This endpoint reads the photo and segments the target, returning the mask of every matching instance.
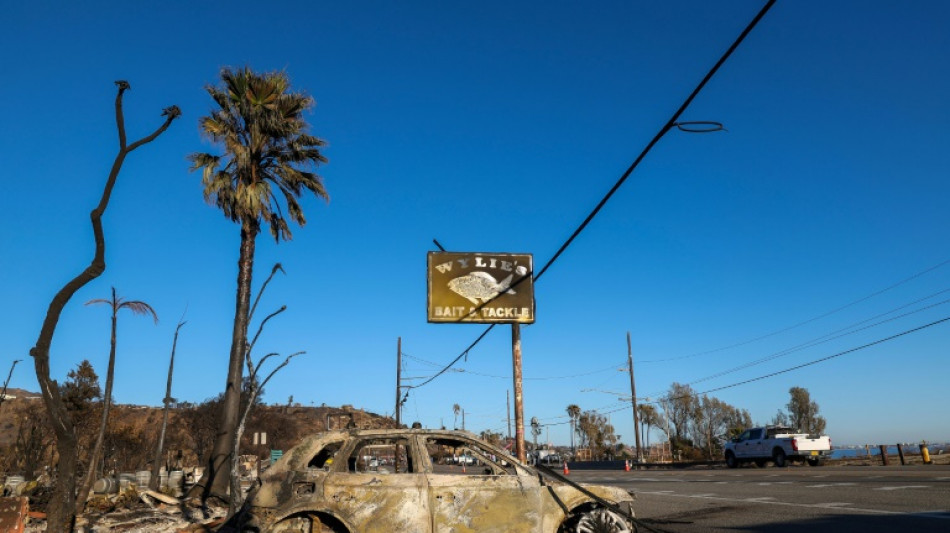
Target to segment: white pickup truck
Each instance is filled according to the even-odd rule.
[[[778,467],[784,467],[789,460],[807,461],[809,465],[816,466],[831,453],[831,439],[827,436],[812,436],[787,427],[773,426],[762,428],[752,428],[745,431],[738,437],[725,444],[725,462],[731,468],[735,468],[742,462],[753,462],[760,467],[770,460]]]

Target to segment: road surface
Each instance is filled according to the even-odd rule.
[[[804,466],[730,469],[710,468],[677,470],[601,471],[572,469],[569,478],[575,481],[619,486],[637,493],[637,516],[649,526],[668,532],[753,531],[776,533],[815,533],[851,531],[950,532],[950,466],[919,466],[901,467],[808,467]]]

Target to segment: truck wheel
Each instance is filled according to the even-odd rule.
[[[807,458],[807,463],[811,466],[815,467],[816,466],[820,466],[820,462],[819,458]]]
[[[786,467],[786,456],[785,452],[781,449],[776,449],[773,453],[773,461],[776,467]]]
[[[767,462],[767,460],[763,459],[757,459],[754,461],[755,465],[759,468],[762,468],[766,466]]]
[[[735,468],[738,466],[738,462],[734,454],[731,451],[726,453],[725,458],[726,465],[730,468]]]

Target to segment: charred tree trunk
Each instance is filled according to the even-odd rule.
[[[51,533],[67,533],[73,530],[76,512],[75,477],[77,462],[77,439],[74,424],[61,398],[58,382],[50,378],[50,347],[61,313],[73,295],[81,288],[105,272],[105,242],[101,219],[108,205],[115,182],[125,158],[131,151],[155,139],[169,127],[173,120],[181,114],[175,105],[164,111],[165,121],[154,133],[127,146],[122,105],[123,93],[130,88],[128,83],[120,80],[115,103],[115,110],[119,141],[119,150],[109,174],[100,202],[90,214],[95,243],[95,252],[93,260],[83,271],[59,290],[50,303],[35,346],[29,351],[34,360],[35,368],[42,395],[56,438],[58,457],[56,468],[56,480],[49,504],[47,516],[47,530]]]
[[[241,235],[241,243],[238,266],[236,307],[227,379],[222,408],[222,420],[206,470],[200,484],[195,486],[191,495],[199,491],[203,501],[212,495],[227,502],[230,483],[230,465],[239,423],[243,368],[247,342],[247,334],[250,311],[251,286],[257,227],[252,223],[245,222],[242,226]]]
[[[169,408],[172,400],[171,393],[174,361],[179,331],[186,322],[182,321],[176,326],[171,353],[166,389],[166,393],[164,399],[163,417],[153,461],[152,473],[149,484],[149,489],[155,491],[159,490],[160,486],[160,471],[163,452],[164,441],[167,425]]]

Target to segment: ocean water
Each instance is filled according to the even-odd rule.
[[[867,450],[864,448],[839,448],[833,449],[829,457],[832,459],[841,459],[859,457],[865,457],[869,454],[873,457],[880,457],[880,447],[877,445],[872,445]],[[920,449],[918,445],[914,444],[903,445],[903,450],[905,454],[920,454]],[[886,446],[887,455],[898,455],[898,449],[896,445],[894,446]],[[942,449],[940,446],[929,445],[929,453],[935,454]]]

